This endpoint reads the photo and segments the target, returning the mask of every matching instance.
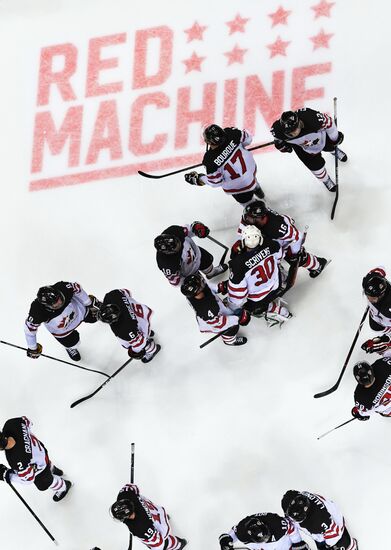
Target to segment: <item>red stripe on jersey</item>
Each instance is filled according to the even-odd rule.
[[[232,189],[224,189],[224,190],[227,194],[240,193],[244,192],[251,189],[254,185],[255,188],[256,182],[255,176],[254,178],[250,184],[248,186],[240,188],[239,190],[238,188]],[[254,173],[255,175],[255,172]]]
[[[212,325],[214,328],[219,329],[223,328],[226,325],[227,321],[227,320],[225,316],[221,316],[223,317],[220,317],[210,321],[209,320],[205,322],[209,325]]]
[[[218,172],[216,173],[208,174],[207,176],[208,180],[210,179],[214,179],[221,178],[221,174]]]
[[[250,299],[256,298],[257,299],[262,297],[268,294],[269,294],[270,290],[267,290],[267,291],[256,294],[249,294],[248,297]]]

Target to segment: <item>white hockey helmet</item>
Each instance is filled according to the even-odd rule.
[[[251,249],[259,245],[262,245],[263,241],[263,237],[261,232],[256,226],[252,225],[248,225],[243,229],[242,233],[242,237],[241,239],[244,246]]]

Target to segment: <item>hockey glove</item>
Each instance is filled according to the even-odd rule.
[[[337,146],[341,144],[343,142],[344,138],[344,134],[342,132],[338,131],[338,137],[336,141],[332,143],[334,144],[333,145]]]
[[[198,174],[198,173],[194,171],[184,175],[185,179],[186,182],[192,185],[201,186],[205,185],[200,179],[201,174]]]
[[[194,234],[195,235],[200,238],[204,238],[208,236],[210,232],[209,228],[201,222],[197,221],[194,221],[191,225],[191,229]]]
[[[95,296],[91,295],[89,295],[90,300],[91,298],[91,303],[87,308],[87,313],[86,318],[88,315],[93,319],[98,320],[98,316],[102,303]]]
[[[39,358],[43,350],[42,345],[38,343],[37,342],[37,346],[35,350],[28,348],[27,351],[27,356],[34,359]]]
[[[370,417],[368,416],[362,416],[359,411],[358,407],[354,406],[351,412],[351,413],[353,417],[359,420],[364,421],[369,420]]]
[[[142,359],[145,355],[145,349],[143,349],[139,352],[136,352],[131,349],[133,348],[128,348],[128,355],[133,359]]]
[[[240,326],[247,326],[249,323],[251,319],[251,317],[250,313],[246,310],[242,309],[244,310],[242,311],[238,322]]]
[[[373,353],[375,352],[381,354],[391,347],[391,341],[388,335],[383,334],[382,336],[378,337],[368,340],[362,344],[361,349],[368,353]]]
[[[280,140],[274,140],[274,144],[277,149],[281,152],[284,153],[290,153],[293,151],[293,147],[290,144]]]
[[[228,292],[228,280],[226,280],[218,283],[217,287],[217,291],[219,294],[226,295]]]
[[[222,534],[219,538],[219,542],[221,549],[222,550],[233,550],[233,540],[231,536],[227,534]]]
[[[12,471],[11,469],[7,468],[8,467],[3,464],[0,464],[0,480],[8,482],[9,481],[9,477]]]

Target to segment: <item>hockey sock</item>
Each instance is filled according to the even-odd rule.
[[[310,271],[319,269],[320,265],[317,256],[314,255],[310,253],[306,252],[306,256],[302,265],[302,267],[303,267]]]
[[[53,475],[53,481],[49,488],[51,489],[56,493],[62,493],[66,488],[65,481],[60,477],[56,475]]]
[[[312,172],[318,180],[319,179],[321,182],[326,183],[329,179],[329,175],[326,168],[324,167],[318,170],[312,170]]]
[[[148,357],[154,353],[155,353],[157,347],[156,344],[152,338],[150,339],[149,339],[145,348],[145,356]]]

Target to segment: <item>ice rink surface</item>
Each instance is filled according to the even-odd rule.
[[[120,0],[34,0],[0,0],[1,86],[0,90],[2,210],[0,221],[2,258],[1,339],[24,346],[23,323],[38,287],[60,280],[75,281],[100,298],[111,289],[125,287],[154,310],[152,324],[163,350],[149,366],[134,362],[93,399],[71,410],[69,404],[99,386],[102,377],[41,358],[32,362],[22,351],[1,346],[1,423],[14,416],[27,415],[55,461],[75,484],[66,500],[54,505],[50,492],[40,493],[33,487],[17,487],[66,550],[126,549],[128,531],[111,519],[107,510],[129,477],[131,441],[136,442],[136,481],[145,495],[168,509],[175,533],[189,540],[189,549],[218,548],[218,536],[248,514],[264,511],[281,513],[280,500],[286,489],[315,491],[338,503],[361,550],[389,549],[390,420],[377,416],[366,423],[354,422],[317,442],[316,436],[350,418],[355,383],[350,366],[336,394],[315,401],[312,394],[330,387],[337,378],[366,305],[360,289],[363,274],[379,264],[391,270],[390,235],[391,188],[389,184],[389,2],[379,0],[373,3],[335,0],[328,16],[312,10],[318,0],[295,2],[291,0],[188,2],[148,0],[140,5]],[[232,124],[254,123],[255,144],[269,141],[267,103],[252,116],[245,105],[253,95],[242,92],[246,77],[257,74],[270,96],[273,73],[285,73],[284,97],[274,97],[268,113],[291,108],[294,68],[326,64],[329,69],[307,79],[306,89],[322,88],[318,96],[305,100],[306,106],[332,112],[332,97],[338,96],[338,115],[349,163],[340,167],[340,200],[334,222],[330,221],[332,197],[293,156],[270,152],[256,156],[260,178],[270,207],[293,216],[300,227],[310,225],[306,249],[333,260],[325,272],[313,281],[302,269],[296,285],[286,297],[294,317],[280,329],[269,329],[257,318],[243,332],[250,339],[244,348],[228,348],[219,341],[200,351],[201,336],[191,310],[178,290],[171,288],[155,265],[153,238],[169,225],[203,220],[215,238],[231,245],[242,213],[240,207],[221,191],[188,187],[181,176],[153,181],[131,174],[120,177],[102,177],[103,168],[113,168],[181,156],[201,158],[200,121],[182,129],[178,109],[180,88],[190,88],[194,109],[200,108],[203,85],[217,83],[215,122],[223,123],[222,82],[238,79],[237,115]],[[84,106],[80,159],[70,166],[67,143],[58,156],[46,144],[41,169],[31,170],[37,114],[48,110],[59,126],[68,107]],[[8,550],[45,550],[54,546],[8,488],[0,486],[1,549]],[[71,43],[78,52],[77,69],[71,79],[74,95],[65,101],[53,84],[49,102],[36,100],[42,47]],[[106,325],[81,325],[81,365],[113,373],[128,357]],[[133,49],[138,29],[169,27],[174,48],[169,77],[153,45],[148,52],[145,71],[165,81],[143,87],[134,68],[144,53]],[[97,159],[89,149],[94,115],[102,101],[118,100],[122,152],[102,148]],[[123,87],[86,96],[87,48],[92,38],[127,33],[101,56],[120,60],[99,75],[100,82],[121,82]],[[141,122],[135,107],[131,121],[133,138],[151,142],[156,134],[166,132],[168,142],[160,152],[128,146],[130,104],[149,92],[163,102],[157,111],[149,105]],[[30,183],[92,170],[102,175],[84,183],[36,189]],[[43,326],[37,336],[47,354],[69,359]],[[236,45],[247,50],[242,62],[228,64],[223,54]],[[196,22],[207,27],[203,40],[188,41],[186,32]],[[185,71],[193,51],[205,58],[202,71]],[[285,25],[268,17],[281,6],[291,12]],[[291,44],[273,58],[270,47],[278,38]],[[310,38],[321,31],[332,36],[316,49]],[[241,31],[225,25],[238,15],[248,20]],[[350,365],[365,355],[357,345]],[[221,250],[208,242],[205,246],[219,259]],[[371,336],[367,324],[358,343]],[[326,163],[333,175],[333,159],[329,155]]]

